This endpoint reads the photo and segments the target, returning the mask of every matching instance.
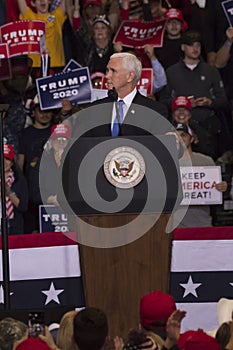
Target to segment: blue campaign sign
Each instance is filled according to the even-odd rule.
[[[63,99],[69,99],[73,105],[87,103],[91,102],[91,95],[92,87],[89,73],[89,69],[87,67],[83,67],[75,70],[47,77],[36,79],[37,88],[40,104],[42,110],[48,109],[61,108]]]
[[[221,3],[222,6],[228,21],[230,26],[233,26],[233,0],[226,0]]]
[[[63,70],[63,72],[67,72],[72,71],[76,69],[78,69],[82,67],[80,64],[73,59],[70,59],[70,60]]]
[[[68,221],[67,217],[64,213],[61,208],[53,205],[40,205],[39,208],[39,227],[40,233],[49,232],[68,232]]]

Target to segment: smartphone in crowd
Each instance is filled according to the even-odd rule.
[[[44,316],[44,312],[29,312],[28,317],[28,324],[29,336],[32,337],[38,337],[39,334],[45,335],[45,329]]]

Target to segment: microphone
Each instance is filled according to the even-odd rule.
[[[108,90],[108,96],[113,102],[117,102],[118,98],[118,94],[114,86],[112,89]]]

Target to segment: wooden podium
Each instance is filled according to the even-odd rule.
[[[116,138],[110,141],[103,138],[82,138],[71,149],[64,165],[63,181],[64,191],[69,204],[76,216],[70,217],[69,230],[77,232],[80,249],[80,260],[86,305],[98,307],[106,312],[109,322],[109,334],[113,336],[117,335],[126,336],[130,328],[137,327],[139,320],[139,306],[140,298],[145,294],[157,289],[168,293],[171,255],[172,234],[166,233],[166,228],[171,212],[180,196],[179,187],[179,177],[176,165],[177,153],[175,138],[162,135],[161,137],[140,136],[126,139]],[[134,194],[132,200],[124,206],[122,210],[109,212],[98,209],[102,199],[109,206],[116,201],[116,188],[106,180],[103,167],[106,155],[114,148],[124,146],[133,146],[143,155],[146,165],[146,175],[140,183],[133,188]],[[126,236],[135,238],[117,245],[107,244],[101,235],[101,228],[108,228],[112,232],[112,228],[120,228],[116,232],[124,240]],[[95,226],[95,239],[98,244],[84,244],[85,240],[91,229],[85,223]],[[92,156],[89,161],[85,161],[85,166],[81,185],[78,181],[80,165],[90,152]],[[140,224],[128,230],[125,235],[122,227],[136,219],[140,213]],[[104,140],[104,148],[95,156],[91,152]],[[125,189],[118,189],[118,198],[124,203]],[[140,238],[136,239],[134,234],[137,229],[141,232]],[[156,152],[153,162],[150,156]],[[152,226],[148,226],[148,222],[153,222]],[[90,201],[85,201],[84,195]],[[157,214],[158,220],[154,220]]]
[[[114,248],[96,248],[83,245],[80,245],[80,260],[86,306],[94,306],[104,310],[108,318],[109,324],[109,335],[113,336],[117,335],[126,336],[130,328],[137,327],[139,320],[139,306],[140,298],[145,294],[157,289],[165,292],[169,292],[169,282],[172,234],[164,233],[170,214],[162,214],[154,226],[145,234],[140,238],[129,244]],[[112,227],[122,224],[122,225],[133,219],[136,215],[111,215],[109,216],[94,216],[82,217],[86,222],[95,225],[111,223]],[[151,217],[145,213],[144,218],[145,222]],[[82,224],[77,229],[79,233],[82,232]],[[86,228],[83,234],[87,233]]]

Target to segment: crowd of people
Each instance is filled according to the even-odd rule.
[[[38,19],[46,22],[46,45],[49,62],[47,74],[60,73],[71,58],[83,66],[87,66],[93,79],[93,88],[98,86],[94,80],[106,76],[108,90],[116,94],[94,102],[94,106],[112,103],[110,113],[99,116],[101,125],[87,132],[85,136],[127,136],[171,133],[175,134],[180,167],[191,163],[195,166],[211,166],[219,164],[232,175],[233,126],[232,121],[233,96],[232,92],[233,30],[228,23],[220,0],[62,0],[13,0],[0,2],[0,25],[17,20]],[[44,196],[44,204],[59,206],[58,188],[60,184],[58,178],[63,155],[75,129],[85,129],[85,120],[79,119],[78,112],[87,106],[73,106],[68,99],[64,99],[60,110],[41,109],[35,80],[45,74],[40,55],[24,55],[10,58],[11,78],[7,79],[0,77],[0,104],[6,106],[3,115],[5,186],[5,200],[9,234],[33,233],[39,230],[39,206],[42,202],[41,190]],[[103,311],[95,307],[87,307],[80,311],[73,311],[63,315],[56,333],[48,326],[44,333],[35,338],[28,335],[28,325],[12,318],[6,318],[0,321],[0,350],[46,349],[56,350],[143,349],[182,349],[186,350],[233,349],[233,322],[231,318],[226,322],[222,323],[213,337],[201,330],[190,330],[180,335],[181,323],[187,312],[177,309],[173,297],[157,290],[142,297],[140,304],[140,326],[129,331],[128,337],[123,339],[120,334],[109,340],[108,317]],[[163,45],[155,48],[151,45],[129,49],[120,42],[112,42],[122,20],[139,20],[156,22],[166,21]],[[184,227],[209,226],[213,223],[209,206],[201,205],[188,208],[185,216],[177,225]],[[153,93],[149,96],[143,96],[136,87],[143,68],[151,68],[153,72]],[[138,105],[149,108],[170,122],[171,128],[146,114],[142,116]],[[218,191],[229,194],[230,183],[221,181],[215,185]],[[44,170],[40,168],[42,155]],[[39,180],[40,170],[44,179]],[[97,116],[90,113],[90,119]]]
[[[189,147],[193,152],[191,158],[199,156],[198,166],[220,164],[225,171],[232,173],[232,152],[233,142],[232,103],[233,99],[231,82],[233,55],[232,51],[233,29],[229,26],[220,0],[208,0],[204,1],[186,0],[181,1],[145,0],[140,1],[134,0],[61,0],[57,1],[41,0],[1,1],[1,25],[16,20],[41,20],[46,22],[46,52],[50,58],[47,74],[60,73],[71,58],[83,66],[88,67],[93,81],[93,89],[97,86],[95,79],[106,75],[108,90],[115,88],[120,99],[125,99],[123,108],[125,117],[132,102],[148,107],[158,112],[176,127],[178,123],[184,125],[183,134],[187,134],[191,139]],[[31,54],[9,58],[13,76],[9,79],[0,79],[0,103],[10,105],[4,116],[3,131],[6,145],[13,148],[11,161],[16,163],[20,176],[14,176],[10,194],[7,186],[6,201],[13,205],[15,221],[19,213],[24,223],[17,221],[18,228],[10,229],[10,233],[27,233],[38,232],[38,207],[42,202],[39,183],[39,167],[42,154],[46,150],[46,163],[51,171],[50,180],[52,189],[48,189],[47,204],[58,205],[55,180],[55,175],[59,170],[62,154],[71,137],[75,121],[69,118],[86,105],[73,106],[68,99],[64,99],[60,110],[42,110],[38,98],[35,80],[43,74],[41,55]],[[148,45],[139,48],[135,45],[134,49],[125,47],[122,42],[112,42],[122,20],[139,20],[159,22],[165,21],[165,33],[162,47],[155,47]],[[153,69],[153,93],[145,98],[135,90],[143,67]],[[141,67],[136,67],[135,62],[124,61],[124,54],[131,54],[139,58]],[[28,186],[21,197],[16,185],[16,178]],[[120,134],[140,134],[134,129],[128,130],[124,119]],[[224,185],[220,190],[229,196],[230,184],[223,181]],[[56,125],[62,124],[66,127],[56,135]],[[103,128],[99,130],[102,137],[112,133]],[[207,226],[212,224],[210,215],[207,221],[203,220],[202,225]],[[194,219],[188,226],[199,226]],[[122,70],[120,75],[115,74],[117,69]],[[204,157],[210,157],[210,161],[206,163]],[[49,146],[48,141],[53,132]],[[113,111],[111,125],[114,120]],[[160,128],[156,125],[156,133]],[[10,182],[6,176],[6,183]]]
[[[152,350],[156,349],[163,350],[169,349],[176,350],[232,350],[233,346],[233,331],[232,310],[228,309],[228,316],[227,320],[221,323],[214,333],[201,330],[188,330],[181,333],[181,324],[186,315],[186,311],[177,309],[173,296],[155,289],[154,291],[144,295],[141,297],[139,309],[140,325],[133,325],[126,336],[116,335],[109,337],[109,323],[107,315],[103,310],[95,307],[89,306],[79,311],[74,310],[68,312],[63,315],[59,323],[47,325],[34,337],[30,335],[30,329],[28,325],[16,319],[9,317],[3,318],[0,322],[0,350],[25,350],[27,349],[42,350],[99,350],[103,349],[128,350],[141,350],[145,349]],[[227,299],[229,308],[232,304],[232,300]]]

